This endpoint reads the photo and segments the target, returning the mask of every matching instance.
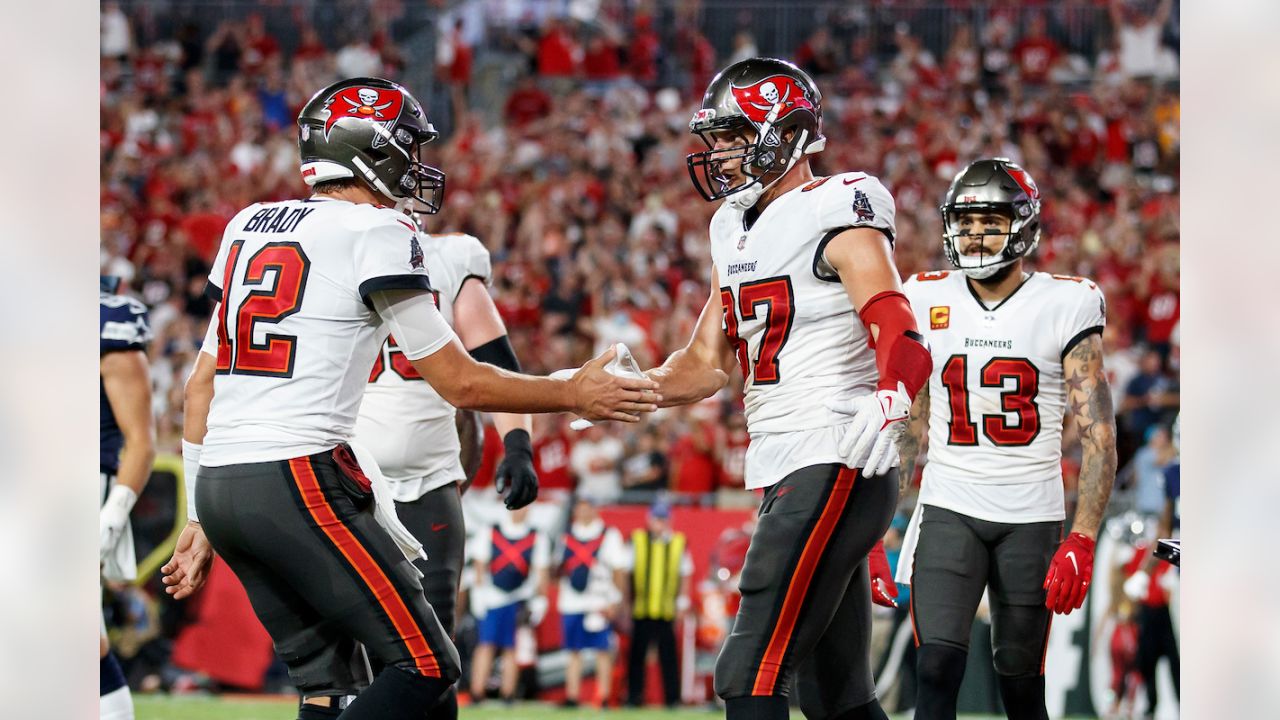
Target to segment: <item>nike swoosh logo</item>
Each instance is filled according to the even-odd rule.
[[[842,181],[844,185],[850,185],[860,181],[866,178],[868,176],[862,176],[852,180],[844,179]]]
[[[1079,573],[1078,565],[1076,559],[1074,555],[1074,551],[1069,551],[1066,555],[1067,558],[1071,560],[1074,569],[1077,574]]]
[[[447,523],[443,524],[439,523],[433,523],[431,527],[433,532],[437,532],[442,530],[448,527]]]

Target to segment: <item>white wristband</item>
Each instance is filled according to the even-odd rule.
[[[112,485],[103,507],[119,507],[122,509],[121,516],[127,517],[137,501],[137,495],[130,487],[117,483]]]
[[[187,520],[194,522],[199,522],[196,510],[195,495],[202,445],[189,442],[184,439],[182,445],[184,483],[186,490]]]

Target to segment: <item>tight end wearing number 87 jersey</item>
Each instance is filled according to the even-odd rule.
[[[858,171],[817,179],[779,196],[764,212],[742,211],[727,202],[718,209],[710,224],[712,254],[719,277],[725,329],[745,379],[745,413],[752,440],[746,463],[746,488],[753,489],[768,486],[796,469],[817,463],[845,461],[836,446],[848,418],[827,408],[821,400],[834,396],[850,397],[875,393],[878,379],[875,350],[839,277],[823,257],[828,242],[845,229],[863,227],[877,229],[893,242],[895,207],[891,196],[878,179]],[[798,444],[799,431],[815,431]]]

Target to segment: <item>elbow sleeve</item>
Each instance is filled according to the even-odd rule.
[[[521,365],[511,346],[508,335],[504,335],[468,351],[472,358],[479,362],[485,363],[514,372],[521,372]]]
[[[436,307],[430,293],[407,291],[384,291],[372,293],[371,298],[376,312],[389,326],[399,348],[409,360],[417,360],[428,356],[442,348],[454,339],[455,335]]]

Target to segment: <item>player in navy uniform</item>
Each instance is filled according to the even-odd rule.
[[[136,299],[114,293],[118,282],[113,278],[103,277],[100,288],[100,542],[100,557],[103,578],[115,581],[128,581],[137,577],[128,515],[147,482],[155,452],[149,371],[145,347],[151,338],[147,308]],[[110,651],[103,622],[100,640],[100,719],[120,720],[133,717],[132,699],[117,660]]]

